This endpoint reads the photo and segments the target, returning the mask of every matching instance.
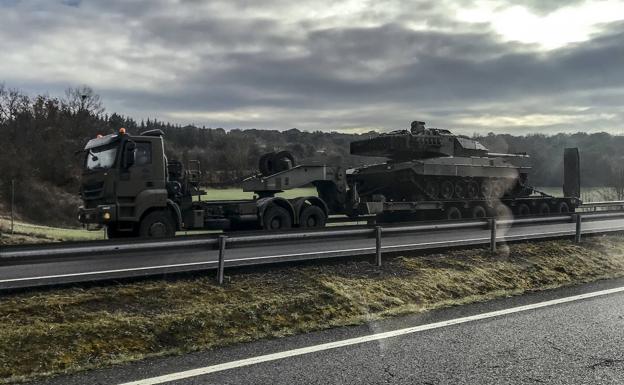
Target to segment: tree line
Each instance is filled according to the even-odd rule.
[[[45,224],[62,225],[76,225],[76,210],[80,203],[78,193],[84,154],[76,154],[88,140],[99,134],[106,135],[124,127],[133,135],[147,130],[160,129],[165,133],[168,159],[200,160],[206,184],[234,185],[251,172],[256,170],[259,157],[266,152],[278,150],[290,150],[297,159],[314,159],[351,166],[369,163],[376,160],[349,155],[349,145],[351,141],[378,135],[374,132],[355,134],[320,131],[308,132],[294,128],[286,131],[249,129],[225,129],[178,125],[151,119],[139,122],[130,117],[114,113],[107,113],[99,96],[88,86],[67,89],[62,97],[43,95],[30,96],[19,90],[7,88],[0,83],[0,213],[9,211],[11,180],[17,181],[15,201],[19,215],[27,220]],[[536,134],[521,136],[490,133],[483,136],[473,135],[493,152],[526,152],[532,157],[533,169],[530,175],[530,183],[535,186],[560,186],[562,182],[563,148],[568,147],[580,148],[583,186],[610,186],[622,178],[622,152],[624,137],[603,133],[589,134],[585,133],[546,135]],[[406,117],[406,125],[412,117]]]

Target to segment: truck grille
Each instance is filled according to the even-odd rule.
[[[103,195],[104,182],[96,182],[98,183],[87,184],[83,185],[81,191],[81,195],[84,200],[92,200],[97,199],[102,197]]]

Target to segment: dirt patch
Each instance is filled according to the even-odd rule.
[[[359,324],[377,318],[424,311],[444,307],[624,275],[624,238],[618,236],[590,237],[580,245],[564,240],[510,245],[507,250],[493,255],[483,249],[456,250],[451,252],[387,258],[381,270],[364,261],[276,268],[262,273],[241,273],[230,277],[232,281],[223,287],[216,286],[212,276],[173,280],[156,280],[88,288],[70,288],[2,296],[0,303],[0,376],[5,382],[105,366],[164,354],[177,354],[263,338],[276,337],[344,325]]]

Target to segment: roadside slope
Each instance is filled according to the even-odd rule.
[[[236,274],[226,286],[220,288],[214,284],[212,275],[174,280],[156,280],[88,288],[69,288],[1,296],[0,305],[0,379],[14,380],[104,366],[164,354],[175,354],[269,337],[276,337],[343,325],[359,324],[375,318],[425,311],[432,309],[601,279],[624,276],[624,238],[617,236],[590,237],[580,245],[564,240],[510,245],[494,256],[484,249],[457,250],[442,254],[426,254],[385,259],[383,268],[379,269],[364,261],[275,268],[258,273]]]

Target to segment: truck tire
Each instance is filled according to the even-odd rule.
[[[280,230],[287,229],[291,228],[292,224],[292,220],[290,215],[287,210],[281,207],[273,205],[268,208],[264,213],[262,220],[263,225],[264,229],[269,230]]]
[[[557,207],[557,212],[561,214],[566,214],[570,212],[570,210],[568,204],[565,202],[560,202],[558,206]]]
[[[550,207],[546,202],[542,202],[539,206],[538,210],[538,214],[541,215],[549,215],[551,211],[550,208]]]
[[[451,206],[446,209],[446,219],[451,220],[458,220],[462,219],[462,215],[460,210],[456,207],[455,206]]]
[[[525,203],[521,203],[517,205],[516,210],[516,215],[519,217],[523,217],[527,216],[531,214],[531,210],[529,206]]]
[[[477,218],[484,218],[487,216],[487,212],[485,208],[484,207],[480,205],[477,205],[473,207],[471,211],[471,217],[476,219]]]
[[[170,212],[163,210],[154,211],[145,216],[141,221],[139,227],[139,236],[147,238],[166,238],[175,236],[175,224]]]
[[[302,210],[299,223],[301,227],[307,228],[324,227],[326,222],[326,216],[324,211],[320,207],[316,206],[308,206]]]

